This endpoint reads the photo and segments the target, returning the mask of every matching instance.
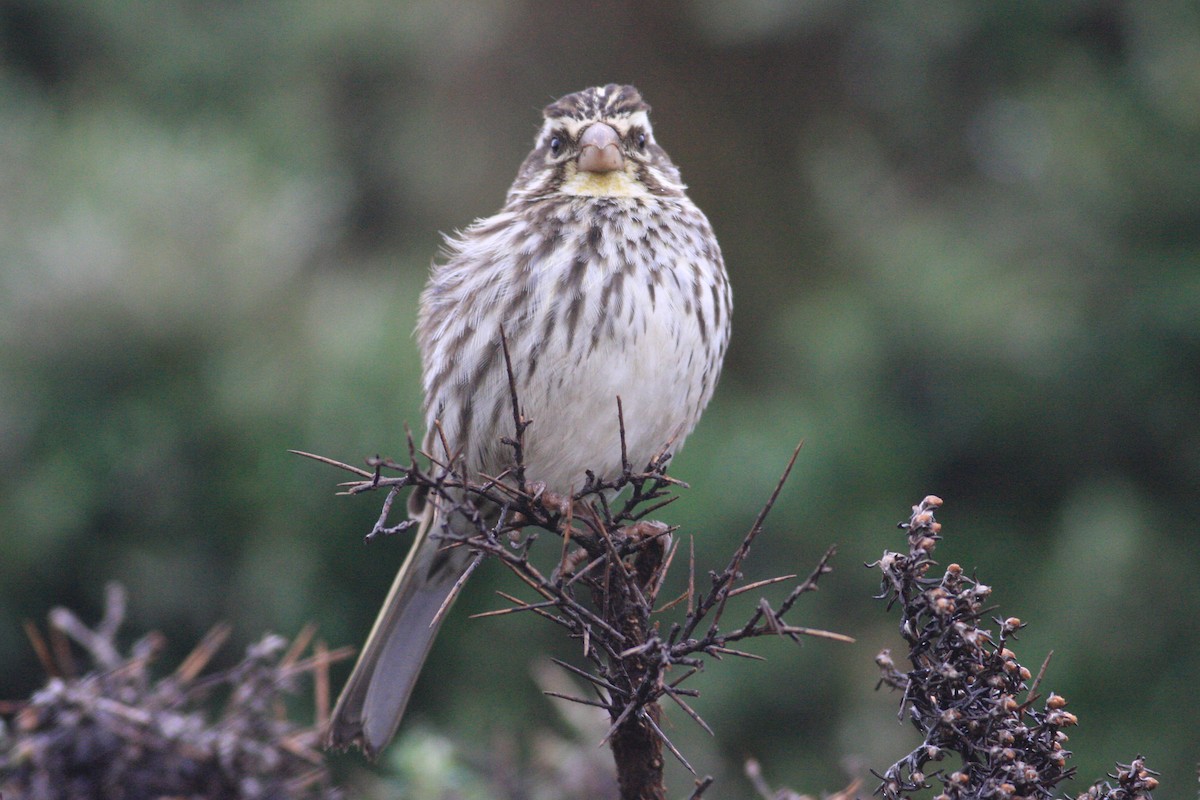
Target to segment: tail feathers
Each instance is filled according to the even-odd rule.
[[[436,617],[470,558],[465,547],[442,551],[438,541],[429,537],[430,529],[438,523],[431,503],[427,508],[414,544],[395,580],[364,647],[334,710],[326,738],[326,747],[344,748],[357,743],[369,758],[374,759],[395,734],[421,669],[441,623]]]

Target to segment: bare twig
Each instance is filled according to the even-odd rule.
[[[689,800],[698,800],[709,787],[713,784],[715,779],[711,776],[704,776],[706,777],[698,781],[697,781],[695,789],[689,797]]]
[[[440,534],[444,547],[468,547],[477,552],[471,570],[486,556],[498,560],[537,596],[532,603],[501,593],[513,607],[484,612],[475,617],[498,617],[529,611],[549,620],[579,642],[587,669],[555,661],[591,684],[599,696],[594,700],[559,691],[551,696],[608,710],[609,728],[603,739],[614,749],[623,799],[663,798],[661,749],[665,747],[690,770],[691,765],[662,731],[659,700],[665,695],[711,735],[712,730],[682,698],[697,694],[680,686],[708,660],[726,655],[756,659],[761,657],[729,644],[763,636],[814,637],[847,642],[850,637],[792,623],[784,618],[800,596],[815,589],[834,551],[828,551],[805,581],[793,586],[776,612],[765,599],[752,608],[740,625],[724,630],[721,622],[732,598],[796,580],[792,572],[739,586],[743,566],[798,457],[800,446],[793,452],[780,479],[748,531],[721,571],[712,574],[712,587],[702,594],[695,589],[695,542],[689,537],[687,591],[656,611],[654,605],[679,546],[668,538],[673,529],[644,519],[679,497],[672,490],[686,485],[666,474],[671,442],[642,467],[629,462],[624,404],[616,399],[621,459],[620,475],[589,472],[582,488],[569,497],[558,496],[541,484],[525,483],[525,432],[532,423],[521,412],[513,363],[502,331],[500,340],[509,384],[513,433],[503,439],[514,461],[494,477],[468,474],[438,424],[433,435],[447,458],[420,464],[410,440],[409,462],[402,465],[387,459],[372,459],[370,474],[324,457],[314,458],[362,478],[344,485],[348,494],[387,488],[384,506],[368,538],[393,533],[411,523],[390,521],[396,492],[407,486],[428,494],[446,514],[457,513],[468,523]],[[547,576],[532,564],[527,553],[539,528],[562,537],[555,570]],[[686,614],[662,635],[650,616],[666,612],[686,597]],[[693,635],[703,624],[704,636]]]

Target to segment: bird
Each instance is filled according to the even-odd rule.
[[[622,403],[628,462],[642,466],[668,448],[677,453],[714,393],[730,337],[732,293],[718,241],[706,216],[689,198],[678,170],[656,139],[649,120],[650,107],[633,85],[608,84],[569,94],[544,107],[541,127],[498,213],[447,236],[420,299],[416,336],[421,354],[426,430],[425,453],[444,450],[468,476],[498,476],[513,465],[513,422],[509,372],[529,428],[523,433],[523,461],[528,482],[567,499],[584,484],[588,470],[601,480],[620,477],[624,463],[616,403]],[[325,745],[339,750],[357,744],[372,761],[394,737],[451,595],[473,556],[466,547],[449,548],[439,545],[437,530],[472,531],[466,518],[429,493],[413,492],[408,513],[419,522],[417,534],[330,718]]]

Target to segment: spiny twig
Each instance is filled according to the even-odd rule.
[[[813,637],[852,642],[844,635],[792,623],[785,618],[801,595],[815,590],[835,551],[831,547],[804,581],[794,585],[775,611],[765,598],[752,605],[738,626],[723,626],[730,599],[796,579],[793,573],[740,585],[742,569],[801,452],[798,445],[768,499],[722,570],[712,573],[712,587],[700,595],[695,589],[695,547],[689,543],[688,589],[680,598],[656,610],[654,606],[679,546],[670,539],[674,529],[645,519],[679,497],[672,491],[687,485],[666,474],[673,444],[669,442],[645,465],[630,464],[624,404],[615,400],[622,467],[616,476],[587,471],[583,487],[568,497],[559,497],[525,478],[525,433],[533,422],[521,413],[516,380],[505,336],[497,343],[504,356],[509,385],[513,432],[502,440],[513,460],[496,476],[467,474],[437,424],[432,437],[446,455],[441,461],[419,453],[411,441],[407,464],[376,458],[369,461],[370,472],[321,456],[297,453],[351,473],[356,479],[341,485],[347,495],[386,488],[384,506],[367,540],[403,531],[411,522],[391,522],[393,503],[399,490],[407,486],[435,497],[443,514],[458,514],[469,523],[443,532],[443,545],[470,547],[479,557],[498,560],[538,596],[532,602],[501,594],[512,605],[477,615],[491,617],[530,611],[554,623],[579,642],[587,668],[566,667],[594,687],[596,700],[557,690],[552,696],[605,709],[610,719],[606,740],[616,753],[623,797],[660,797],[662,761],[656,754],[664,747],[690,770],[692,766],[662,731],[659,702],[665,694],[710,735],[713,730],[682,697],[696,694],[680,686],[709,659],[725,655],[760,658],[729,644],[764,636]],[[538,529],[562,537],[555,570],[547,576],[528,557]],[[687,597],[683,620],[664,627],[651,620]]]

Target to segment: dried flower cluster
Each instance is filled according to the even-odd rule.
[[[149,668],[165,645],[162,635],[150,634],[137,641],[127,656],[120,653],[115,640],[125,609],[125,592],[114,584],[109,586],[104,617],[95,630],[87,628],[71,611],[60,608],[51,613],[48,639],[29,625],[30,638],[51,679],[27,701],[3,703],[4,715],[12,718],[9,730],[0,730],[0,795],[35,800],[89,800],[102,797],[142,800],[165,798],[230,798],[234,800],[298,800],[302,798],[338,799],[318,747],[319,728],[298,725],[283,716],[283,694],[294,689],[300,675],[315,673],[319,708],[328,706],[327,664],[349,654],[325,651],[319,644],[314,655],[302,659],[314,632],[308,628],[293,642],[271,634],[249,647],[243,661],[224,671],[200,674],[229,634],[227,625],[213,629],[171,675],[153,681]],[[89,671],[78,677],[68,638],[82,647],[92,663]],[[208,712],[205,701],[215,690],[229,695],[215,721]]]
[[[1065,729],[1078,724],[1065,699],[1051,692],[1040,705],[1037,691],[1049,659],[1034,680],[1029,670],[1020,664],[1009,646],[1025,623],[1014,617],[994,620],[999,633],[983,627],[991,588],[966,575],[959,565],[951,563],[940,577],[929,575],[935,563],[930,556],[942,536],[933,514],[943,501],[931,495],[914,507],[910,521],[899,526],[907,532],[908,553],[887,552],[873,565],[882,571],[883,598],[901,607],[901,634],[907,645],[910,669],[901,672],[886,649],[876,657],[882,673],[881,683],[903,692],[902,709],[924,736],[922,744],[880,776],[883,780],[876,792],[889,800],[906,797],[938,780],[942,790],[937,800],[966,800],[970,798],[1051,798],[1057,785],[1073,776]],[[1097,784],[1080,798],[1103,800],[1147,799],[1157,782],[1140,759],[1118,771],[1118,785]],[[951,771],[927,768],[953,752],[962,763]]]
[[[793,573],[742,586],[742,566],[795,461],[795,454],[767,503],[722,570],[709,572],[709,587],[697,586],[694,552],[689,553],[688,587],[680,596],[659,605],[658,596],[681,543],[670,539],[673,529],[645,518],[675,499],[668,490],[685,485],[665,474],[670,453],[665,450],[639,470],[625,456],[625,424],[619,398],[616,409],[624,469],[615,479],[601,480],[591,473],[582,489],[569,498],[555,496],[525,479],[524,433],[532,421],[521,414],[506,343],[502,341],[509,377],[514,434],[503,442],[513,450],[513,465],[500,476],[469,476],[443,439],[441,453],[419,453],[410,434],[408,463],[373,458],[370,472],[320,456],[299,453],[355,474],[360,479],[342,485],[348,494],[387,488],[383,510],[367,540],[404,531],[411,522],[390,523],[389,515],[398,492],[406,487],[433,494],[448,513],[461,513],[475,521],[474,529],[462,535],[446,530],[439,533],[446,547],[466,546],[476,553],[459,586],[486,556],[499,560],[537,595],[531,602],[504,593],[509,606],[480,616],[533,612],[564,628],[580,645],[586,668],[555,660],[557,664],[590,684],[594,697],[549,693],[607,711],[611,724],[605,737],[614,752],[622,798],[663,798],[663,746],[695,775],[695,771],[662,730],[659,700],[666,697],[711,735],[711,729],[685,700],[698,692],[680,686],[701,669],[706,659],[725,655],[758,658],[730,645],[761,636],[814,636],[850,642],[849,637],[792,624],[784,618],[803,594],[816,590],[819,578],[830,570],[831,549],[802,582]],[[722,628],[729,599],[786,580],[794,584],[775,609],[764,596],[739,623]],[[532,563],[529,553],[541,530],[561,538],[561,552],[556,569],[547,574]],[[660,623],[658,616],[682,604],[682,620]],[[700,779],[692,796],[699,797],[712,781]]]
[[[1077,800],[1151,800],[1150,792],[1158,787],[1157,772],[1147,769],[1143,758],[1139,756],[1127,765],[1117,764],[1117,773],[1109,775],[1110,781],[1099,781],[1078,796]]]

